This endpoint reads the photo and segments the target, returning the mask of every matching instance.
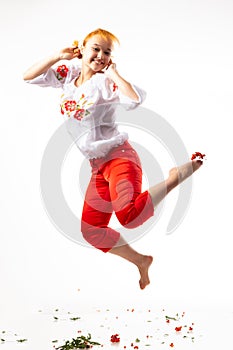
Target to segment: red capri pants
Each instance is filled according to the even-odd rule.
[[[82,216],[81,229],[84,239],[98,249],[107,252],[116,245],[120,237],[120,233],[108,226],[111,216],[114,211],[120,223],[127,228],[135,228],[142,224],[154,214],[154,209],[151,198],[147,190],[141,194],[142,176],[141,164],[137,153],[127,141],[122,145],[115,147],[108,153],[106,157],[90,160],[92,171],[92,175],[86,193]]]

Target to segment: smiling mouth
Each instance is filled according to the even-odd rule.
[[[103,61],[99,61],[93,60],[94,63],[98,65],[103,65],[105,63]]]

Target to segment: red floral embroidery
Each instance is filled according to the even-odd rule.
[[[69,100],[65,102],[64,106],[66,111],[67,111],[71,112],[75,110],[76,106],[76,101],[74,100]]]
[[[66,77],[69,70],[66,66],[67,65],[60,65],[62,66],[58,66],[56,71],[57,73],[56,77],[57,77],[58,80],[61,80]]]
[[[171,342],[170,347],[174,347],[174,343],[172,343]]]
[[[72,100],[63,100],[63,102],[61,104],[61,112],[63,115],[65,114],[69,117],[73,116],[75,119],[80,121],[82,119],[90,114],[90,112],[87,108],[94,104],[93,103],[87,101],[89,100],[85,99],[85,95],[83,94],[82,94],[78,101]],[[62,99],[63,97],[65,95],[62,95]]]
[[[118,87],[114,82],[113,87],[113,92],[115,92],[118,88]]]
[[[85,116],[85,109],[79,109],[75,112],[74,117],[75,119],[80,120]]]
[[[111,342],[114,343],[120,342],[120,339],[119,334],[114,334],[116,335],[112,335],[111,338]]]
[[[180,332],[182,330],[182,326],[178,326],[180,327],[175,327],[175,330],[176,332]]]

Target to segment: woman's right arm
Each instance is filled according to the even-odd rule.
[[[80,54],[79,50],[75,50],[74,51],[75,47],[69,47],[63,49],[59,52],[39,62],[38,62],[32,66],[28,69],[26,71],[23,76],[24,81],[25,80],[31,80],[37,77],[46,72],[52,66],[56,63],[61,60],[70,60],[79,56]]]

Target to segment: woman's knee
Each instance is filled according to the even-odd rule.
[[[106,226],[102,227],[97,226],[93,226],[87,223],[82,221],[81,226],[81,231],[84,239],[91,245],[97,249],[104,251],[102,252],[107,252],[113,248],[119,240],[120,234],[116,231]]]
[[[91,224],[86,223],[85,221],[81,221],[81,232],[85,240],[87,240],[89,242],[91,237],[92,237],[96,228],[96,227],[91,225]]]
[[[118,212],[116,212],[116,215],[121,225],[129,229],[133,229],[141,225],[146,221],[152,216],[154,215],[154,208],[150,197],[147,191],[138,196],[135,201],[132,202],[126,207],[122,210]]]
[[[143,224],[140,213],[134,208],[132,208],[129,211],[127,207],[126,210],[122,210],[121,212],[116,213],[118,220],[122,226],[128,229],[133,229]]]

